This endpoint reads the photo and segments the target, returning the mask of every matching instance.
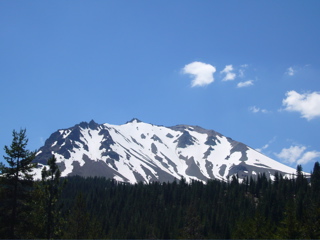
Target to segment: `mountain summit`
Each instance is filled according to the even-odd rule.
[[[102,176],[124,182],[133,183],[141,181],[146,183],[154,181],[166,182],[183,177],[188,181],[195,180],[206,181],[210,179],[228,180],[231,176],[236,175],[241,179],[263,173],[269,178],[273,178],[276,171],[284,175],[296,173],[294,169],[280,163],[262,154],[242,143],[232,140],[215,131],[202,128],[198,126],[182,125],[171,127],[159,126],[145,123],[137,119],[133,119],[122,125],[98,124],[92,120],[88,123],[82,122],[70,128],[56,131],[46,140],[45,145],[41,147],[36,157],[37,162],[43,164],[54,154],[63,176],[77,175],[84,176]]]

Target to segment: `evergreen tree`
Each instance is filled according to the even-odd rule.
[[[201,222],[200,217],[194,205],[192,205],[188,207],[187,212],[185,218],[185,224],[182,230],[182,238],[189,239],[200,239],[204,237],[203,235],[203,231],[204,227],[202,223]]]
[[[28,211],[30,195],[33,179],[31,172],[36,165],[32,163],[36,153],[27,150],[27,146],[28,140],[26,136],[26,130],[22,128],[21,132],[13,131],[13,140],[10,147],[6,146],[4,148],[6,155],[4,158],[8,164],[8,168],[2,164],[1,169],[2,186],[6,194],[1,205],[2,205],[3,209],[1,209],[2,213],[6,218],[2,231],[3,231],[3,237],[8,238],[16,238],[23,237],[24,231],[23,229],[27,229],[28,219]]]
[[[58,204],[58,200],[63,186],[61,186],[60,181],[60,177],[61,173],[56,163],[56,159],[54,155],[48,160],[47,164],[50,168],[48,170],[45,166],[42,171],[42,180],[40,185],[43,194],[41,200],[44,205],[44,221],[46,229],[46,233],[45,235],[47,239],[50,239],[59,236],[59,223],[61,220],[59,208]]]
[[[284,214],[284,219],[283,219],[278,227],[277,234],[276,234],[278,238],[283,239],[297,239],[302,237],[301,234],[301,226],[296,216],[293,200],[290,200],[287,204]]]
[[[64,238],[73,239],[85,239],[89,238],[88,234],[89,230],[89,215],[87,211],[87,208],[85,200],[82,193],[80,192],[77,196],[75,200],[74,206],[71,211],[67,222],[67,228],[65,232]]]
[[[45,166],[42,171],[42,177],[41,181],[35,181],[32,193],[33,197],[31,202],[33,211],[30,213],[32,220],[33,226],[30,230],[29,234],[30,238],[45,238],[49,239],[56,238],[61,236],[61,226],[63,222],[60,210],[61,203],[59,202],[60,198],[61,192],[65,184],[65,180],[60,184],[60,172],[56,163],[56,159],[53,155],[47,162],[49,168],[48,170]]]
[[[311,175],[311,181],[312,193],[314,200],[318,201],[319,203],[320,199],[320,166],[319,162],[316,162],[314,165],[313,171]]]

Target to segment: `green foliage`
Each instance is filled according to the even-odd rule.
[[[6,155],[4,158],[9,166],[7,167],[2,164],[1,167],[1,202],[1,221],[2,223],[0,231],[2,237],[9,238],[18,238],[22,236],[24,231],[29,228],[30,221],[28,220],[30,207],[29,202],[31,196],[30,194],[32,187],[33,181],[32,171],[35,166],[32,162],[35,156],[35,152],[32,152],[26,149],[28,141],[26,134],[26,130],[20,130],[20,132],[13,131],[13,139],[10,147],[6,146],[4,148]]]
[[[84,198],[82,193],[80,192],[76,197],[74,204],[69,214],[65,225],[65,229],[63,237],[65,239],[86,239],[103,238],[101,224],[94,216],[90,216],[86,206],[86,202]]]
[[[66,182],[60,183],[60,171],[57,165],[55,156],[53,156],[48,160],[47,164],[50,168],[48,170],[45,166],[42,171],[42,180],[36,183],[34,190],[34,199],[33,203],[34,209],[34,223],[37,228],[37,232],[34,232],[34,237],[40,238],[45,236],[45,238],[50,239],[59,237],[62,233],[61,226],[63,221],[61,217],[60,206],[58,202],[61,192]]]
[[[187,212],[184,221],[185,222],[184,226],[181,230],[181,235],[180,237],[184,239],[200,239],[204,237],[204,227],[202,223],[201,222],[199,213],[196,208],[195,206],[191,205],[187,210]]]
[[[1,166],[1,172],[6,179],[10,180],[14,179],[16,181],[22,180],[25,181],[32,181],[33,177],[31,173],[36,164],[31,164],[35,156],[35,152],[32,152],[26,149],[28,141],[26,134],[26,130],[22,128],[19,132],[13,131],[13,140],[10,147],[6,146],[4,148],[6,155],[4,158],[10,167]]]

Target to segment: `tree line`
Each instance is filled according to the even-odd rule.
[[[188,184],[184,178],[168,183],[153,182],[148,184],[139,183],[135,184],[128,184],[100,177],[93,177],[85,178],[77,176],[61,179],[54,155],[48,161],[48,168],[43,168],[41,180],[34,181],[31,172],[37,166],[33,162],[36,153],[27,150],[27,141],[25,129],[19,132],[13,131],[13,140],[10,146],[5,146],[5,154],[4,158],[8,166],[1,165],[0,188],[0,237],[8,239],[27,238],[35,238],[96,239],[100,238],[129,239],[196,239],[207,238],[228,239],[232,238],[241,239],[255,238],[320,239],[320,164],[316,162],[310,177],[303,174],[302,167],[298,165],[296,176],[287,179],[278,173],[272,182],[265,174],[259,175],[255,178],[247,178],[240,182],[236,175],[226,182],[211,179],[206,183],[194,181]]]

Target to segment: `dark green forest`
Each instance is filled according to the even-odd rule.
[[[98,238],[129,239],[192,239],[211,238],[227,239],[231,238],[240,239],[256,238],[271,239],[295,239],[299,238],[310,239],[320,239],[320,166],[317,161],[312,172],[307,178],[303,173],[301,165],[297,167],[297,173],[289,179],[277,174],[273,182],[264,175],[259,175],[255,178],[246,179],[240,183],[235,175],[227,183],[216,180],[210,180],[206,184],[196,181],[189,183],[182,179],[169,183],[154,182],[149,184],[138,183],[133,185],[118,182],[114,180],[96,177],[84,178],[78,176],[61,179],[54,155],[48,161],[48,168],[42,171],[42,180],[34,181],[30,172],[37,165],[32,162],[35,153],[27,150],[27,141],[24,129],[19,132],[13,132],[13,142],[9,147],[5,146],[6,156],[3,157],[9,166],[1,165],[0,190],[0,238],[36,238],[93,239]]]

